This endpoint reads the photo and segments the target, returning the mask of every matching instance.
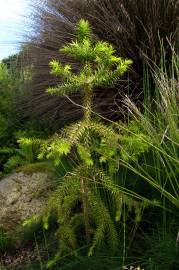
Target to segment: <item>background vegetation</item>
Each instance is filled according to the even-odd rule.
[[[178,234],[179,214],[179,121],[179,87],[178,29],[177,20],[179,5],[177,0],[125,1],[102,0],[94,1],[61,1],[47,0],[43,6],[35,6],[33,20],[35,33],[23,47],[19,55],[4,60],[0,65],[0,166],[1,176],[20,169],[26,170],[31,169],[38,171],[39,166],[53,169],[58,180],[56,186],[42,215],[36,216],[24,223],[23,232],[20,249],[24,249],[28,245],[34,247],[34,259],[20,265],[18,269],[120,269],[124,266],[129,269],[131,265],[147,270],[172,270],[179,268]],[[14,244],[4,231],[0,229],[0,254],[4,259],[4,254],[11,254]],[[128,68],[131,62],[125,59],[131,59],[134,63]],[[3,265],[8,269],[8,265],[2,260]],[[81,25],[76,26],[80,19]]]

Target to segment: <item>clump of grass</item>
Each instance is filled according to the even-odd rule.
[[[136,175],[136,176],[150,186],[154,190],[159,193],[160,198],[165,198],[176,207],[179,208],[179,186],[178,179],[179,173],[178,169],[179,163],[179,117],[178,94],[179,92],[178,87],[179,79],[178,58],[175,54],[172,61],[172,71],[170,75],[164,70],[158,70],[154,72],[155,86],[155,99],[153,98],[147,103],[144,106],[144,112],[142,113],[132,101],[127,96],[124,101],[124,102],[130,113],[130,117],[132,117],[135,124],[146,136],[140,139],[145,141],[149,146],[150,151],[144,155],[142,160],[140,162],[133,160],[133,164],[124,161],[123,164]],[[138,133],[134,130],[128,130],[130,134],[138,137]],[[149,88],[148,93],[151,92]]]

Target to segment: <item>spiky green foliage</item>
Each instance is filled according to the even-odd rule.
[[[56,233],[56,236],[59,241],[59,250],[55,257],[48,262],[48,267],[50,267],[66,254],[73,252],[74,255],[78,253],[76,251],[79,246],[79,237],[82,233],[81,239],[84,243],[85,237],[83,233],[86,223],[86,217],[83,211],[84,205],[84,196],[86,197],[88,204],[88,217],[91,240],[88,249],[88,256],[92,255],[105,247],[110,247],[108,254],[114,255],[119,245],[118,231],[116,225],[117,222],[119,225],[123,214],[123,208],[126,207],[130,213],[135,213],[136,224],[140,221],[143,209],[147,207],[150,201],[143,201],[132,198],[121,188],[121,191],[104,172],[95,167],[90,167],[86,165],[82,165],[77,167],[75,170],[63,177],[55,192],[50,197],[46,209],[41,217],[35,216],[30,220],[23,224],[26,225],[42,220],[44,229],[49,230],[49,219],[53,216],[57,220],[58,226]],[[115,219],[113,219],[107,205],[106,205],[101,196],[100,191],[101,189],[106,191],[114,200],[114,204]],[[82,178],[85,183],[82,187]]]
[[[87,149],[89,138],[93,133],[103,139],[109,146],[111,136],[113,139],[114,147],[117,146],[118,140],[118,135],[113,130],[106,126],[91,120],[92,109],[93,87],[103,85],[114,83],[127,69],[132,62],[131,60],[126,60],[116,56],[114,48],[106,42],[101,41],[97,42],[93,42],[92,32],[88,21],[80,20],[76,28],[76,40],[63,47],[60,51],[70,56],[76,60],[81,62],[82,66],[79,74],[73,73],[73,68],[70,64],[62,65],[59,61],[53,60],[50,63],[51,69],[51,73],[62,78],[64,83],[56,87],[47,89],[47,91],[52,94],[68,95],[69,93],[80,90],[84,97],[83,106],[84,116],[83,120],[62,130],[61,134],[56,134],[51,138],[41,144],[41,150],[40,157],[54,158],[56,165],[59,161],[59,157],[65,154],[66,155],[70,152],[73,147],[80,143],[77,148],[78,153],[82,160],[92,165],[91,155]]]
[[[82,20],[78,23],[76,30],[76,40],[65,46],[59,51],[70,56],[76,60],[82,62],[82,67],[79,74],[72,73],[72,66],[68,64],[64,65],[56,60],[52,60],[50,63],[51,71],[52,74],[62,77],[65,82],[54,88],[49,88],[48,92],[52,94],[58,94],[62,95],[71,93],[79,90],[83,92],[83,93],[87,91],[87,87],[91,88],[97,86],[106,85],[114,83],[128,68],[132,61],[128,60],[115,56],[115,51],[112,45],[108,44],[107,42],[99,41],[94,44],[92,37],[91,29],[88,21]]]
[[[43,159],[49,159],[54,161],[55,166],[58,166],[64,156],[71,156],[77,165],[75,170],[63,177],[56,191],[52,196],[49,201],[47,209],[43,216],[44,227],[48,230],[48,219],[55,212],[59,227],[56,233],[59,239],[59,251],[55,258],[49,263],[49,267],[65,253],[76,249],[78,245],[78,236],[80,228],[85,231],[85,237],[82,238],[89,246],[89,255],[93,254],[95,250],[103,244],[109,246],[112,253],[114,254],[118,245],[118,238],[115,223],[120,221],[124,204],[131,211],[135,211],[136,222],[140,221],[140,214],[143,207],[140,201],[131,197],[121,189],[120,191],[114,186],[112,178],[108,177],[94,165],[96,162],[94,155],[98,156],[100,162],[110,160],[116,153],[115,149],[119,149],[120,135],[114,129],[96,121],[92,117],[92,109],[93,87],[98,86],[115,83],[120,76],[124,73],[132,62],[115,56],[115,51],[111,45],[106,42],[93,42],[92,31],[87,21],[81,20],[78,24],[76,30],[76,40],[65,46],[60,51],[81,62],[81,71],[77,74],[73,72],[73,67],[67,64],[63,65],[59,62],[55,60],[50,61],[51,73],[62,78],[64,82],[56,87],[46,90],[52,94],[67,95],[75,91],[81,91],[83,98],[83,109],[84,115],[82,120],[78,122],[66,127],[46,140],[30,139],[23,138],[21,142],[26,145],[39,145],[40,149],[38,158]],[[103,200],[100,190],[109,193],[114,202],[115,208],[114,221],[107,206]],[[94,137],[99,142],[95,148]],[[103,144],[106,148],[99,147]]]
[[[88,201],[88,217],[90,221],[91,235],[93,235],[92,240],[91,246],[89,250],[89,255],[92,255],[94,249],[98,246],[104,243],[105,239],[108,241],[111,251],[115,251],[118,244],[117,233],[114,224],[111,219],[110,213],[104,204],[101,199],[93,190],[94,183],[88,178],[91,177],[87,166],[78,167],[73,173],[63,178],[63,182],[59,186],[55,193],[50,199],[49,207],[48,208],[47,217],[50,216],[50,212],[55,210],[57,214],[59,226],[59,231],[56,232],[60,237],[59,248],[62,253],[69,250],[70,247],[75,250],[77,247],[78,238],[77,240],[77,232],[79,232],[80,228],[85,226],[85,216],[82,214],[80,209],[76,206],[76,211],[74,211],[76,204],[83,206],[84,196],[84,192],[81,186],[81,179],[79,178],[84,178],[84,181],[87,183],[85,187],[87,192],[86,196]]]

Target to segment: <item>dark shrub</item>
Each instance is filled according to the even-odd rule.
[[[134,61],[133,69],[130,73],[130,78],[125,77],[114,86],[110,87],[114,90],[110,92],[108,88],[96,89],[94,99],[94,106],[95,110],[112,119],[118,118],[121,105],[121,99],[126,92],[134,99],[138,101],[142,100],[142,82],[143,62],[148,62],[153,66],[160,63],[161,57],[161,47],[165,47],[166,57],[166,64],[169,63],[171,52],[171,46],[176,46],[177,40],[177,16],[179,9],[179,2],[176,0],[77,0],[73,1],[67,0],[47,0],[44,6],[35,6],[34,13],[34,29],[35,37],[33,36],[27,44],[28,50],[28,60],[34,65],[33,74],[33,83],[28,100],[25,104],[26,115],[34,113],[39,116],[47,117],[53,120],[64,121],[73,121],[77,119],[81,116],[81,112],[80,107],[73,104],[65,98],[60,98],[52,97],[45,93],[45,89],[50,85],[57,83],[57,79],[49,75],[49,61],[53,58],[58,59],[62,62],[67,60],[62,56],[59,57],[59,48],[73,37],[74,25],[81,17],[89,20],[97,39],[102,39],[108,41],[113,44],[119,56],[130,58]],[[75,103],[80,103],[81,99],[79,95],[71,96]],[[78,64],[74,62],[74,68],[78,71]]]

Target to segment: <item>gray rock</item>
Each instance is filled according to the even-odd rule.
[[[6,177],[0,181],[0,227],[8,231],[12,231],[20,225],[27,219],[36,214],[40,213],[46,204],[48,194],[49,194],[52,181],[51,180],[52,176],[47,173],[36,172],[31,175],[20,172],[21,173],[15,173]]]

